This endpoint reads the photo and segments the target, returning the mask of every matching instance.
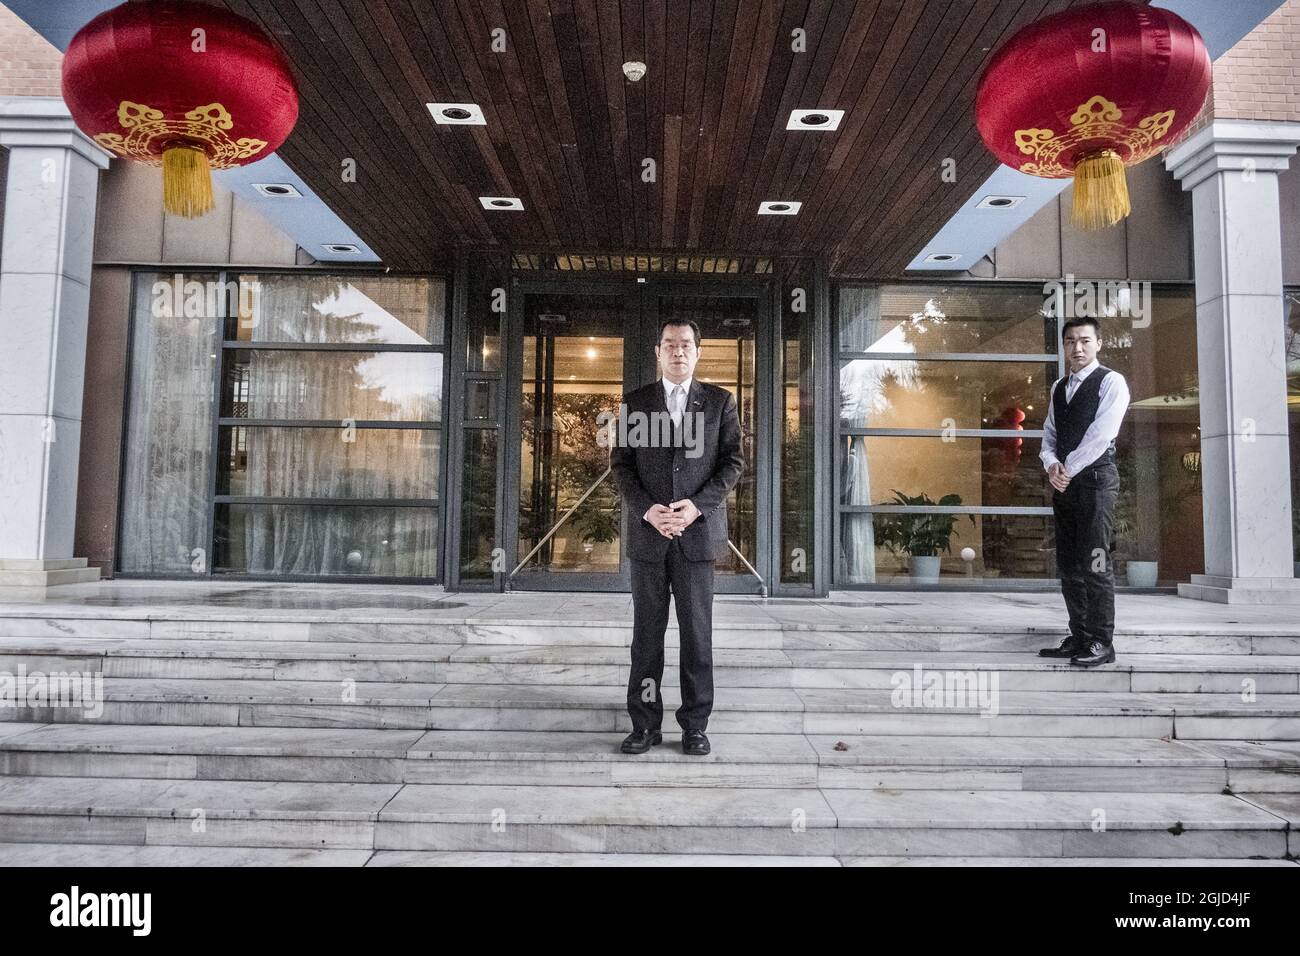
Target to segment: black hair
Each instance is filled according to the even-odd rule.
[[[658,341],[662,343],[663,333],[666,328],[673,326],[687,326],[692,330],[697,351],[701,345],[701,331],[698,325],[695,321],[689,319],[669,318],[661,324]]]
[[[1062,341],[1068,329],[1089,325],[1093,327],[1097,340],[1100,341],[1101,333],[1101,324],[1099,318],[1088,316],[1076,316],[1066,321],[1061,329]]]

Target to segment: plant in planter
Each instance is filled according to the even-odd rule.
[[[940,552],[951,553],[950,542],[959,516],[954,514],[932,513],[889,513],[875,515],[875,534],[877,543],[896,555],[905,554],[910,557],[910,576],[917,581],[938,581]],[[936,502],[923,493],[912,497],[894,489],[894,500],[887,504],[910,506],[934,506],[955,507],[962,503],[958,494],[946,494]],[[975,525],[975,517],[968,514],[971,524]]]

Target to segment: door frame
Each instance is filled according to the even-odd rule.
[[[747,572],[715,576],[716,593],[771,594],[775,586],[771,572],[779,566],[777,528],[779,512],[773,475],[778,452],[772,441],[777,427],[776,402],[782,399],[781,383],[774,380],[776,336],[775,282],[772,278],[666,277],[630,275],[626,277],[512,277],[507,305],[506,360],[501,392],[504,403],[502,472],[503,500],[501,527],[506,569],[500,577],[503,590],[630,592],[630,564],[621,548],[619,573],[513,571],[522,556],[518,547],[522,419],[518,394],[522,388],[524,321],[524,298],[531,294],[621,296],[625,317],[624,392],[657,380],[653,349],[659,326],[659,295],[679,295],[753,298],[756,321],[754,341],[754,413],[756,486],[755,491],[756,530],[754,564],[762,583]],[[626,539],[627,514],[623,513],[620,542]]]

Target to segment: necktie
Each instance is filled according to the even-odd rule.
[[[671,394],[670,412],[675,427],[680,427],[684,408],[684,388],[680,385],[676,385]]]

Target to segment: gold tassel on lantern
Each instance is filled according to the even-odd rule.
[[[195,147],[181,145],[167,148],[163,154],[164,208],[170,213],[188,218],[198,217],[212,209],[214,205],[210,171],[206,155],[203,150]]]
[[[1114,150],[1104,150],[1080,160],[1074,170],[1074,186],[1072,220],[1075,226],[1083,230],[1090,231],[1115,225],[1131,211],[1124,164]]]

